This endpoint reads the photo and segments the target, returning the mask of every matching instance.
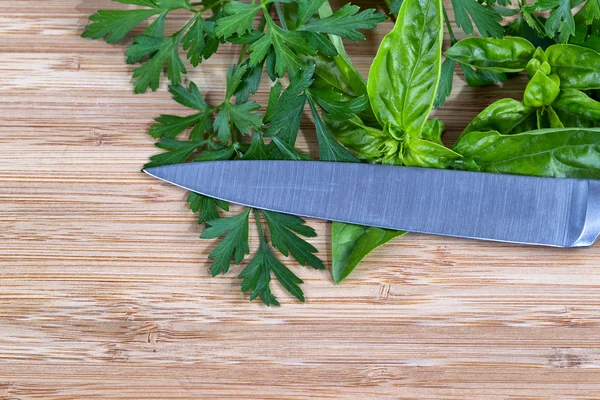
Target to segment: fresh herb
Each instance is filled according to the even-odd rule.
[[[173,99],[188,110],[188,115],[160,115],[149,132],[163,152],[152,157],[146,167],[214,160],[308,160],[312,158],[295,147],[302,116],[309,109],[319,144],[319,160],[334,162],[361,162],[556,177],[600,178],[600,64],[600,3],[596,0],[540,0],[528,6],[523,0],[516,9],[508,0],[451,0],[457,23],[468,35],[478,30],[481,35],[457,41],[441,0],[386,0],[397,20],[394,28],[383,40],[366,79],[355,69],[341,40],[364,40],[362,30],[372,29],[387,17],[371,9],[363,10],[346,2],[335,12],[326,0],[205,0],[195,4],[185,0],[114,0],[140,8],[96,12],[83,36],[118,43],[147,19],[150,23],[126,50],[127,63],[140,64],[133,72],[135,92],[157,89],[165,69]],[[218,241],[209,256],[211,275],[217,276],[239,266],[242,292],[269,305],[280,305],[271,288],[273,276],[293,297],[305,302],[301,279],[275,254],[294,258],[298,264],[320,270],[326,268],[309,241],[317,233],[299,217],[248,209],[231,213],[228,204],[192,192],[187,200],[204,228],[201,237]],[[442,140],[444,122],[429,118],[433,107],[441,107],[450,96],[456,64],[460,65],[467,84],[479,86],[502,81],[522,72],[530,76],[522,100],[502,99],[488,106],[468,125],[454,147],[446,147]],[[365,257],[376,248],[407,233],[334,222],[332,226],[332,277],[337,284],[347,278]],[[226,73],[226,89],[220,102],[207,102],[196,84],[181,85],[188,68],[180,55],[181,48],[194,69],[228,43],[242,46],[238,60]],[[189,13],[190,19],[172,35],[164,35],[165,20],[174,9]],[[251,99],[263,82],[264,70],[270,81],[270,94],[266,110]],[[260,241],[257,249],[251,249],[248,237],[253,221]],[[444,26],[448,29],[451,46],[442,58]],[[512,23],[503,24],[503,17],[512,17]]]
[[[417,0],[404,0],[394,30],[384,38],[371,68],[367,85],[371,108],[376,120],[358,116],[348,119],[331,117],[327,119],[338,140],[367,162],[424,167],[555,177],[598,178],[600,174],[600,128],[600,103],[583,93],[600,87],[600,54],[592,49],[570,44],[555,44],[544,49],[521,37],[489,38],[468,38],[456,42],[446,53],[446,66],[441,63],[442,27],[442,5],[440,0],[427,0],[424,4]],[[526,71],[531,79],[524,89],[523,101],[504,99],[497,101],[481,112],[467,127],[456,145],[448,149],[440,139],[445,125],[436,119],[428,119],[434,103],[442,103],[451,90],[442,78],[450,80],[455,61],[479,77]],[[337,223],[332,227],[333,279],[338,283],[347,278],[360,261],[375,248],[404,233]]]
[[[157,140],[156,146],[165,152],[152,156],[146,168],[194,161],[278,159],[283,160],[312,159],[294,147],[305,108],[310,108],[318,137],[321,160],[359,162],[352,153],[337,142],[321,116],[322,111],[339,115],[353,115],[368,108],[367,95],[351,100],[333,96],[313,85],[318,78],[315,70],[325,59],[337,65],[330,72],[352,70],[357,76],[342,45],[341,38],[356,41],[366,39],[361,31],[372,29],[388,17],[372,9],[362,10],[349,3],[334,12],[325,0],[262,1],[208,0],[193,4],[186,0],[114,0],[137,8],[122,10],[102,10],[91,16],[91,22],[81,36],[96,39],[104,38],[108,43],[118,43],[147,20],[151,20],[124,53],[129,64],[140,64],[133,71],[135,93],[158,89],[165,69],[170,83],[168,89],[175,101],[190,111],[187,115],[160,115],[147,133]],[[317,255],[317,249],[306,241],[317,233],[300,218],[276,213],[248,209],[232,215],[227,204],[192,192],[188,199],[191,210],[198,214],[198,222],[205,227],[200,238],[219,241],[210,254],[212,276],[228,273],[232,265],[241,265],[251,254],[249,240],[250,222],[253,217],[259,237],[259,248],[239,274],[243,292],[249,292],[251,300],[259,298],[268,305],[280,305],[270,289],[272,276],[291,294],[302,302],[305,298],[300,286],[303,281],[275,256],[275,249],[284,256],[294,258],[298,264],[320,270],[326,268]],[[184,51],[191,66],[197,67],[227,43],[242,45],[238,62],[229,68],[225,77],[226,89],[220,102],[211,105],[202,95],[202,89],[190,81],[186,88],[182,83],[188,68],[179,53]],[[165,21],[173,10],[188,11],[190,19],[173,34],[165,35]],[[271,90],[266,112],[252,98],[262,83],[264,70],[270,78]],[[289,79],[289,85],[284,89],[284,77]]]

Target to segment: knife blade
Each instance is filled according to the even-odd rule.
[[[174,185],[214,198],[250,207],[300,216],[405,231],[466,238],[558,247],[583,247],[592,245],[600,233],[600,181],[579,179],[542,178],[524,176],[365,164],[281,161],[217,161],[182,164],[146,169],[147,174]]]

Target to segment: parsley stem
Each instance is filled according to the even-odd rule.
[[[203,8],[198,11],[199,14],[203,13],[216,7],[226,2],[228,2],[231,0],[220,0]],[[195,6],[199,6],[203,5],[203,2],[196,2],[198,3],[194,3],[190,4],[194,7]]]
[[[248,44],[244,44],[241,49],[239,57],[237,63],[238,66],[240,66],[244,60],[244,57],[246,53],[248,46]]]
[[[445,7],[442,7],[444,19],[448,30],[451,41],[451,44],[452,46],[457,43],[457,40],[452,29],[447,12],[446,11]]]
[[[287,31],[288,29],[285,19],[285,15],[284,15],[283,11],[279,2],[275,2],[275,8],[283,30]]]
[[[259,210],[255,209],[253,209],[254,216],[255,218],[255,222],[257,226],[258,231],[261,243],[267,244],[266,243],[264,233],[261,222]]]

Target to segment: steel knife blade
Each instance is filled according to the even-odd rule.
[[[405,231],[466,238],[558,247],[590,247],[600,235],[600,181],[580,179],[542,178],[524,176],[365,164],[292,161],[217,161],[182,164],[146,169],[147,174],[185,189],[218,199],[255,208],[306,217]]]

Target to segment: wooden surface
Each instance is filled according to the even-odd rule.
[[[156,149],[145,132],[159,113],[186,113],[166,94],[164,80],[160,92],[133,96],[130,75],[123,56],[124,45],[111,45],[78,38],[89,15],[99,8],[113,7],[108,0],[0,1],[0,15],[0,397],[8,399],[342,398],[457,399],[600,399],[600,247],[576,250],[544,249],[410,234],[375,252],[345,285],[334,286],[328,273],[293,267],[304,281],[308,304],[299,304],[276,287],[284,306],[270,309],[241,295],[235,274],[215,279],[208,277],[206,257],[214,244],[198,240],[199,228],[185,204],[185,192],[142,175],[138,170]],[[450,141],[480,109],[497,98],[520,93],[524,80],[518,79],[498,88],[470,89],[457,76],[453,98],[439,115],[448,124]],[[229,49],[190,75],[211,101],[222,98],[224,68],[237,57],[234,49]],[[363,73],[390,24],[385,23],[363,43],[348,47]],[[321,235],[313,241],[329,265],[328,224],[311,221]],[[315,153],[313,133],[306,123],[302,143],[306,150]]]

